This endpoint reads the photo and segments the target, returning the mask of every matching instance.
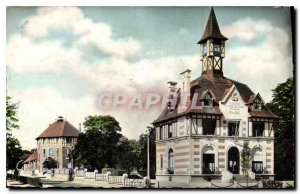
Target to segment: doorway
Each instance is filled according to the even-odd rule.
[[[240,168],[240,161],[239,150],[235,147],[231,147],[228,151],[228,171],[229,171],[233,174],[239,174]]]

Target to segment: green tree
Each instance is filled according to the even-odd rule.
[[[16,164],[20,161],[22,156],[23,156],[23,152],[19,140],[15,138],[10,136],[8,136],[6,140],[6,167],[7,169],[5,170],[14,169],[16,168]]]
[[[243,146],[243,148],[241,152],[241,161],[242,165],[241,163],[242,168],[245,173],[251,168],[250,166],[251,162],[251,158],[252,154],[251,149],[250,149],[248,144],[246,141]]]
[[[14,129],[19,129],[18,121],[17,112],[18,107],[16,103],[11,102],[11,98],[10,96],[6,96],[6,161],[7,165],[6,166],[7,170],[10,169],[14,169],[16,168],[16,164],[20,161],[23,154],[19,140],[13,137],[11,133]]]
[[[88,116],[83,124],[86,130],[85,133],[79,134],[78,141],[74,149],[71,153],[74,163],[78,166],[82,165],[90,169],[96,169],[100,170],[106,165],[110,167],[115,167],[116,163],[113,156],[117,154],[117,150],[116,146],[122,136],[119,132],[121,132],[121,128],[116,120],[112,117],[108,115],[104,116],[97,115],[95,116]]]
[[[50,157],[48,157],[47,160],[44,161],[43,166],[44,168],[51,169],[57,168],[57,161]]]
[[[6,132],[10,134],[10,132],[14,129],[19,129],[18,120],[17,113],[18,105],[15,103],[11,102],[11,98],[10,96],[6,96]]]
[[[278,116],[278,120],[274,126],[275,142],[275,147],[274,151],[275,159],[275,173],[277,179],[294,179],[295,171],[295,128],[294,117],[295,113],[294,102],[294,86],[293,79],[289,78],[286,82],[280,84],[273,90],[273,100],[266,105],[272,112]]]
[[[134,151],[134,147],[136,143],[136,141],[134,140],[127,140],[129,139],[123,136],[119,140],[119,141],[116,146],[116,156],[115,154],[116,167],[125,171],[129,174],[131,172],[135,169],[136,169],[136,165],[137,163],[135,158],[136,158]]]

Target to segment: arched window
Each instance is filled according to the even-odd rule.
[[[174,153],[172,149],[169,149],[168,156],[168,170],[169,174],[174,174]]]
[[[252,171],[257,174],[259,174],[263,173],[263,156],[262,149],[258,147],[253,149],[252,164]]]

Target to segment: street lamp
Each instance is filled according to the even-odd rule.
[[[149,141],[150,131],[148,128],[147,139],[147,177],[150,178],[150,153],[149,146],[150,148]]]

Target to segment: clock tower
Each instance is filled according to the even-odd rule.
[[[215,77],[223,77],[223,61],[222,61],[225,56],[225,42],[227,38],[221,34],[217,20],[213,8],[211,8],[210,14],[207,22],[205,30],[198,44],[200,44],[200,48],[201,52],[200,53],[202,65],[202,75],[206,74]]]

